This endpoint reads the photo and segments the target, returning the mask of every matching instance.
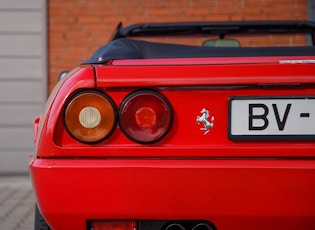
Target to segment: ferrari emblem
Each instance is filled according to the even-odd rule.
[[[200,130],[204,130],[205,131],[204,134],[205,136],[209,131],[210,133],[210,129],[214,126],[214,115],[213,117],[212,115],[210,119],[210,114],[209,111],[204,108],[203,108],[200,113],[203,115],[201,116],[197,116],[196,121],[198,124],[198,125],[202,124],[205,126],[202,128],[200,128]],[[208,121],[209,117],[211,122]]]

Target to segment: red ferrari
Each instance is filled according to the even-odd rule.
[[[126,27],[119,26],[110,42],[96,51],[91,57],[61,79],[50,96],[42,113],[34,122],[35,150],[29,166],[36,198],[35,229],[72,230],[284,230],[315,230],[315,23],[306,21],[261,21],[257,22],[198,22],[137,24]]]

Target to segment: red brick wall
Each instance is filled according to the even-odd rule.
[[[307,0],[162,0],[158,1],[152,0],[48,0],[48,52],[49,92],[55,86],[59,73],[64,70],[70,70],[75,67],[82,61],[89,58],[98,47],[106,43],[113,30],[119,22],[123,22],[125,26],[133,23],[146,22],[187,21],[200,21],[204,20],[213,21],[258,20],[278,19],[283,20],[302,20],[307,19]]]

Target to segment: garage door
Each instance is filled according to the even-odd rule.
[[[32,124],[35,117],[42,109],[47,94],[46,85],[47,78],[46,63],[46,1],[40,0],[1,0],[0,3],[0,174],[23,173],[28,173],[28,166],[29,156],[33,151],[33,128]]]

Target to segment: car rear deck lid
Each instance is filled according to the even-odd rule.
[[[174,86],[196,86],[227,85],[270,85],[311,84],[315,84],[314,64],[279,64],[280,58],[278,62],[267,62],[246,64],[206,64],[207,60],[202,65],[190,64],[180,66],[173,64],[174,65],[153,64],[141,65],[140,62],[136,65],[96,65],[97,87],[151,87]]]

